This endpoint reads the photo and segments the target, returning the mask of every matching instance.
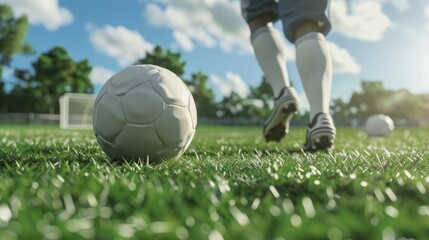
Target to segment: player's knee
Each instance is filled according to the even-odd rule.
[[[274,21],[274,17],[273,14],[271,14],[267,13],[254,18],[249,21],[248,24],[251,31],[252,32],[261,27],[266,26],[270,24]]]
[[[294,38],[297,39],[301,36],[307,33],[312,32],[321,32],[321,28],[317,22],[315,21],[303,21],[296,26],[294,30]]]

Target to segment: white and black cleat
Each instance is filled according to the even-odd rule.
[[[313,119],[308,126],[307,131],[306,137],[306,141],[303,148],[304,151],[313,152],[321,150],[328,150],[328,151],[333,149],[336,136],[336,130],[333,119],[328,113],[320,113],[316,114]]]
[[[298,95],[293,87],[286,87],[281,90],[279,96],[275,100],[274,106],[272,111],[267,119],[264,124],[263,133],[264,137],[267,142],[271,141],[275,141],[279,142],[289,131],[289,125],[290,121],[293,117],[298,111],[300,105]]]

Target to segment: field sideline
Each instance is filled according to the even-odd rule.
[[[42,126],[29,127],[0,125],[0,239],[212,239],[396,239],[400,238],[429,239],[429,128],[398,128],[388,138],[367,138],[362,130],[339,127],[336,148],[332,153],[309,154],[296,151],[304,142],[305,128],[293,128],[283,143],[264,143],[260,127],[235,127],[199,126],[192,144],[183,157],[156,165],[147,165],[143,162],[126,163],[109,161],[96,142],[91,131],[74,131]]]

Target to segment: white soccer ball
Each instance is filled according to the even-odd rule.
[[[98,142],[106,154],[113,159],[140,159],[151,162],[158,162],[164,159],[178,158],[186,151],[194,136],[197,123],[197,114],[194,100],[189,90],[180,78],[169,70],[155,65],[134,65],[124,69],[113,76],[104,84],[95,101],[93,119],[93,129]]]
[[[365,124],[365,130],[369,137],[370,136],[378,136],[383,137],[389,135],[394,129],[394,124],[392,120],[389,116],[381,114],[375,114],[377,115],[373,115],[368,118]]]

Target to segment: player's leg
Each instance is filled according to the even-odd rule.
[[[311,119],[319,112],[329,113],[329,108],[331,91],[332,73],[332,63],[331,58],[325,38],[323,34],[319,32],[319,27],[316,22],[304,22],[298,26],[295,35],[297,39],[295,43],[296,49],[296,62],[299,73],[311,107],[310,114]]]
[[[280,1],[281,17],[284,27],[285,34],[289,41],[295,43],[296,51],[296,63],[306,95],[310,105],[310,123],[308,128],[305,149],[310,151],[315,150],[332,148],[335,139],[336,131],[332,118],[329,113],[332,76],[332,63],[325,36],[329,31],[331,26],[328,18],[329,4],[329,0],[301,0],[299,1]]]
[[[264,126],[264,136],[267,141],[278,141],[285,136],[288,131],[289,126],[289,122],[299,106],[297,94],[293,88],[291,88],[286,68],[286,62],[284,45],[280,33],[273,26],[273,22],[277,20],[278,14],[278,8],[277,3],[273,0],[262,0],[246,1],[242,0],[242,12],[244,17],[248,24],[251,31],[251,42],[258,62],[264,74],[267,81],[270,85],[276,98],[274,108]]]
[[[277,97],[282,89],[290,85],[286,68],[284,44],[278,30],[273,27],[273,22],[277,20],[277,3],[273,0],[262,0],[246,1],[241,1],[243,15],[249,26],[251,33],[251,42],[259,65],[264,73],[266,79],[272,88],[275,97]]]

